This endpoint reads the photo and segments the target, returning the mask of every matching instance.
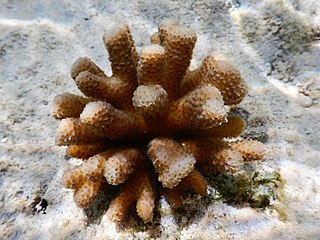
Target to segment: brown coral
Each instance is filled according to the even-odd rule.
[[[182,197],[183,193],[186,189],[190,188],[196,193],[202,196],[206,194],[207,190],[207,183],[203,176],[202,177],[201,173],[194,169],[195,170],[191,171],[189,175],[182,179],[178,186],[175,187],[171,189],[168,188],[164,190],[164,194],[166,198],[174,208],[178,208],[182,206],[183,205],[183,201]]]
[[[144,222],[149,222],[153,220],[154,198],[155,198],[154,189],[152,185],[152,179],[149,172],[140,171],[134,176],[131,181],[124,185],[120,191],[119,196],[112,201],[106,214],[114,221],[120,221],[123,219],[124,215],[132,203],[136,202],[137,213],[141,218]]]
[[[86,57],[77,60],[71,70],[71,76],[85,97],[67,93],[59,95],[55,98],[53,116],[61,120],[56,135],[56,144],[68,147],[67,152],[69,156],[83,159],[82,164],[64,173],[62,179],[63,186],[74,189],[74,199],[79,207],[85,208],[90,205],[104,184],[121,186],[119,194],[111,203],[107,214],[113,221],[121,221],[131,205],[136,203],[137,213],[144,222],[152,221],[156,197],[158,188],[175,208],[183,205],[182,194],[189,187],[196,193],[205,196],[208,184],[200,172],[212,167],[217,172],[235,172],[242,168],[243,161],[258,160],[263,157],[263,144],[251,141],[240,141],[232,142],[228,139],[237,137],[245,130],[245,122],[241,117],[228,114],[228,105],[239,104],[247,92],[246,85],[239,72],[227,62],[223,60],[217,60],[212,56],[207,57],[199,68],[193,71],[188,71],[196,36],[194,32],[171,19],[167,19],[160,24],[158,33],[154,33],[151,40],[153,44],[142,49],[140,55],[136,51],[132,36],[126,24],[114,27],[102,36],[109,55],[113,75],[109,77],[91,60]]]
[[[217,87],[221,93],[224,101],[226,105],[232,105],[240,103],[247,93],[247,89],[246,85],[244,81],[241,77],[239,72],[228,62],[224,60],[218,60],[213,56],[207,56],[204,60],[201,66],[197,69],[193,71],[188,72],[185,76],[181,84],[181,93],[185,94],[196,87],[200,82],[205,83],[210,83]]]
[[[166,188],[171,188],[175,186],[180,182],[182,178],[186,177],[193,169],[196,160],[192,154],[188,154],[179,143],[171,139],[163,138],[155,138],[149,143],[148,150],[148,155],[154,166],[156,171],[159,175],[158,179],[162,184]]]

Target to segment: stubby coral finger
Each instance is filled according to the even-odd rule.
[[[141,50],[140,57],[138,64],[137,72],[138,76],[138,81],[139,85],[151,85],[162,84],[163,75],[164,73],[164,67],[166,55],[165,50],[162,46],[158,45],[151,45],[145,47]]]
[[[87,71],[95,75],[101,76],[105,76],[105,75],[102,69],[99,68],[90,58],[86,57],[82,57],[78,59],[77,59],[71,68],[71,77],[75,80],[76,78],[81,72],[86,71]]]
[[[141,161],[145,160],[140,152],[141,150],[137,148],[126,148],[115,151],[111,156],[110,154],[109,158],[104,163],[103,167],[104,169],[104,175],[106,179],[107,182],[112,185],[117,185],[125,182],[132,173],[138,168],[141,163]]]
[[[228,61],[216,59],[214,56],[207,56],[203,61],[202,65],[197,69],[193,71],[188,72],[185,76],[181,84],[180,88],[182,93],[184,94],[190,91],[200,84],[208,83],[212,84],[217,87],[220,91],[223,97],[223,99],[226,105],[232,105],[240,103],[247,94],[247,86],[245,82],[241,77],[239,71],[234,68]]]
[[[170,99],[175,100],[179,95],[179,91],[180,83],[189,65],[192,54],[193,49],[195,45],[197,37],[194,31],[184,26],[180,26],[177,22],[171,20],[167,20],[161,23],[159,28],[161,44],[165,48],[167,57],[164,70],[163,86],[168,93]]]
[[[105,141],[94,142],[96,143],[81,144],[77,145],[72,145],[67,148],[67,155],[70,157],[85,159],[87,159],[104,150],[106,150],[109,145],[107,140],[103,140]]]
[[[151,180],[149,173],[143,171],[134,177],[132,181],[123,186],[118,197],[114,199],[111,203],[107,212],[107,214],[111,220],[115,221],[119,221],[123,220],[125,214],[131,205],[135,202],[137,202],[137,212],[144,222],[148,222],[152,221],[153,217],[153,210],[155,205],[154,202],[154,192]]]
[[[159,175],[158,179],[162,184],[165,188],[171,188],[175,186],[186,176],[192,171],[196,160],[192,154],[188,154],[183,148],[180,144],[173,140],[166,138],[156,138],[151,141],[148,145],[148,155],[151,160],[152,161],[156,171]]]
[[[93,201],[97,195],[99,191],[102,184],[101,182],[96,182],[89,180],[87,180],[81,187],[74,192],[74,200],[78,207],[83,208],[87,208]]]
[[[242,169],[243,163],[243,158],[240,152],[235,149],[231,148],[227,142],[219,139],[213,140],[209,138],[201,138],[199,139],[185,139],[179,141],[185,150],[190,153],[194,155],[197,160],[197,164],[204,166],[206,165],[213,166],[217,172],[226,172],[233,173],[238,171]]]
[[[181,98],[176,101],[169,107],[166,121],[169,126],[177,128],[182,128],[202,130],[206,130],[219,125],[226,121],[227,113],[221,94],[217,88],[209,84],[205,85],[201,85]]]
[[[263,144],[263,143],[260,142],[255,140],[243,140],[239,141],[231,143],[232,148],[233,147],[241,153],[245,160],[246,161],[250,161],[259,160],[263,159],[263,157],[265,153],[265,148]]]
[[[159,85],[149,85],[151,86],[140,85],[135,91],[133,95],[133,103],[135,110],[146,118],[149,119],[153,119],[159,117],[161,117],[165,111],[169,103],[168,95],[166,91]]]
[[[81,168],[80,167],[76,167],[76,168],[69,170],[65,170],[62,176],[61,181],[63,185],[67,188],[76,189],[80,188],[86,181],[87,180]]]
[[[82,97],[74,94],[68,93],[64,93],[56,96],[53,101],[53,110],[52,114],[55,118],[60,119],[71,117],[79,117],[85,106],[88,102],[93,101],[93,99]]]
[[[183,194],[186,189],[191,189],[196,193],[203,196],[207,193],[207,182],[201,174],[201,173],[194,169],[195,170],[191,171],[189,175],[182,179],[178,186],[175,187],[171,189],[164,189],[164,195],[167,200],[173,208],[178,208],[182,207],[183,203],[183,199],[182,198]]]
[[[100,133],[97,129],[87,124],[81,122],[79,119],[75,118],[67,118],[61,120],[58,128],[56,132],[55,140],[56,144],[61,146],[66,146],[74,144],[81,144],[91,142],[93,142],[102,138],[103,138]]]

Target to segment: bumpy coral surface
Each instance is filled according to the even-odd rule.
[[[183,205],[183,194],[186,189],[191,189],[197,194],[203,195],[207,194],[207,183],[201,172],[209,169],[224,173],[233,173],[241,170],[245,161],[259,160],[263,157],[264,147],[260,142],[247,140],[230,141],[242,133],[245,127],[245,121],[239,116],[229,113],[230,106],[240,103],[247,93],[247,87],[239,72],[228,61],[210,56],[206,57],[200,67],[192,71],[188,70],[196,38],[195,32],[174,20],[166,19],[160,25],[158,31],[151,38],[152,44],[143,48],[140,53],[137,52],[128,26],[123,24],[107,31],[102,37],[109,55],[113,76],[108,76],[92,61],[88,57],[79,58],[74,64],[71,70],[71,76],[84,96],[79,96],[69,93],[64,93],[55,97],[53,116],[61,120],[56,135],[56,143],[61,146],[68,146],[67,155],[84,160],[82,164],[64,173],[62,179],[63,186],[74,189],[74,200],[79,207],[87,208],[106,184],[121,186],[118,196],[111,202],[107,214],[113,221],[121,221],[131,205],[136,204],[137,213],[144,222],[152,222],[155,202],[161,191],[175,209]]]

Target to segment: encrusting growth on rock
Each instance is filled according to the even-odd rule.
[[[151,37],[152,45],[144,47],[138,55],[128,26],[124,24],[108,30],[102,37],[109,55],[113,76],[108,76],[90,59],[86,57],[79,58],[74,64],[71,70],[71,76],[80,90],[86,96],[80,96],[69,93],[60,94],[54,100],[53,116],[61,120],[56,135],[56,145],[67,146],[67,156],[83,159],[82,164],[64,172],[62,182],[65,187],[74,189],[74,200],[79,207],[87,208],[106,184],[119,186],[119,194],[110,204],[107,214],[113,221],[121,221],[131,205],[136,204],[137,215],[145,222],[151,222],[156,201],[160,191],[175,208],[183,206],[183,194],[186,189],[192,189],[196,194],[203,195],[207,194],[207,182],[200,172],[210,168],[223,173],[234,173],[241,170],[245,161],[259,160],[263,158],[264,148],[261,142],[246,140],[229,141],[237,137],[245,130],[245,121],[239,116],[229,113],[229,106],[240,103],[247,93],[247,87],[239,72],[228,62],[208,56],[199,68],[193,71],[188,70],[196,40],[196,33],[189,28],[179,25],[177,20],[167,19],[160,23],[159,31]]]

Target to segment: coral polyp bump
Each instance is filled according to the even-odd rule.
[[[264,149],[261,142],[246,140],[229,141],[241,135],[246,125],[244,119],[229,112],[230,106],[241,103],[247,92],[247,87],[239,72],[227,61],[218,59],[211,55],[205,58],[200,67],[192,71],[188,69],[196,41],[196,33],[174,20],[166,19],[159,25],[158,32],[151,37],[152,45],[144,47],[138,54],[128,26],[124,23],[107,31],[102,37],[109,55],[113,76],[108,76],[90,59],[86,57],[79,58],[74,64],[71,70],[71,77],[84,96],[67,93],[59,94],[54,100],[53,116],[61,120],[56,135],[56,145],[67,146],[67,156],[82,159],[82,164],[64,172],[62,182],[65,187],[74,189],[74,200],[79,207],[88,208],[99,192],[104,190],[105,185],[119,185],[119,192],[108,208],[107,215],[114,221],[122,221],[131,205],[136,204],[137,214],[145,222],[152,222],[155,202],[161,192],[173,207],[177,208],[183,205],[183,194],[186,189],[192,189],[195,194],[207,195],[207,183],[202,174],[209,169],[224,173],[233,173],[242,168],[245,161],[262,160]]]

